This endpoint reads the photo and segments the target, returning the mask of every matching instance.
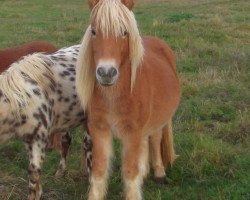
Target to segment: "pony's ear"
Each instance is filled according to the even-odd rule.
[[[121,0],[121,1],[127,8],[131,10],[134,6],[134,0]]]
[[[88,0],[88,4],[91,11],[95,5],[100,1],[98,0]]]

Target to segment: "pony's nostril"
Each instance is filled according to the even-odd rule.
[[[97,74],[102,77],[106,75],[105,70],[101,67],[100,66],[97,70]]]
[[[114,77],[117,73],[117,69],[113,67],[109,70],[109,75],[110,77]]]

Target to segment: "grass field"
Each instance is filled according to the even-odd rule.
[[[156,36],[166,41],[175,51],[177,58],[177,68],[182,84],[182,101],[174,119],[175,144],[177,152],[180,156],[172,167],[167,172],[168,185],[158,185],[150,177],[145,183],[143,189],[145,196],[145,200],[188,199],[221,199],[250,200],[250,194],[250,53],[250,2],[245,0],[167,0],[165,1],[141,1],[134,9],[142,34]],[[78,44],[88,23],[89,12],[84,0],[0,0],[0,48],[8,47],[32,40],[47,40],[61,47]],[[75,200],[86,199],[88,184],[83,181],[80,160],[81,133],[76,130],[68,161],[68,172],[64,178],[58,180],[53,177],[59,160],[59,155],[55,152],[50,152],[44,164],[42,175],[42,183],[44,192],[43,199],[58,200]],[[13,140],[0,146],[0,199],[7,200],[11,199],[20,200],[26,198],[27,190],[27,167],[28,163],[24,146],[20,141]],[[119,143],[115,142],[116,153],[113,164],[113,171],[110,181],[107,200],[117,200],[122,198],[122,182],[120,174],[120,168]]]

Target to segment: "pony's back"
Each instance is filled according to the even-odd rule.
[[[159,57],[164,58],[165,57],[167,62],[169,63],[174,72],[176,72],[176,59],[174,53],[170,47],[162,40],[159,39],[155,37],[150,36],[146,36],[142,38],[144,43],[145,49],[151,51],[151,53],[153,53],[157,56],[161,56]]]
[[[23,56],[33,53],[38,52],[54,53],[57,49],[54,45],[44,41],[35,41],[33,42],[27,43],[22,45],[10,48],[8,48],[0,50],[0,73],[7,69],[10,65],[19,59]]]

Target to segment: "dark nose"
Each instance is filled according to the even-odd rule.
[[[114,77],[117,73],[117,72],[116,68],[112,67],[108,70],[108,76],[110,77]]]
[[[116,74],[117,76],[117,69],[113,67],[108,68],[110,69],[106,69],[103,67],[99,67],[97,70],[97,74],[101,77],[107,77],[111,78],[115,76]]]
[[[99,67],[97,70],[97,74],[101,77],[104,77],[106,74],[105,69],[103,67]]]

